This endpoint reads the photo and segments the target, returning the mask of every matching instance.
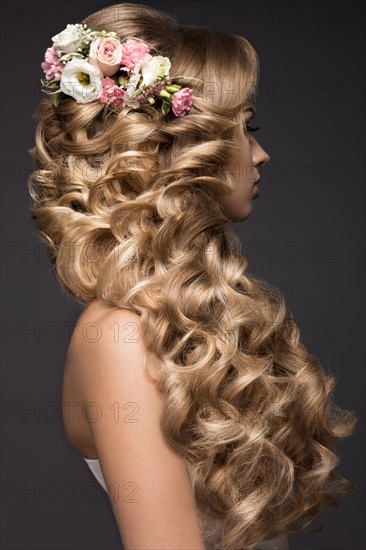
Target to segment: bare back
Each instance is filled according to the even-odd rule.
[[[100,300],[93,300],[83,311],[79,317],[71,338],[65,361],[63,380],[62,397],[63,424],[68,441],[81,456],[92,458],[98,458],[91,432],[89,424],[85,416],[84,404],[82,397],[83,393],[78,376],[77,363],[78,352],[77,347],[81,332],[90,333],[90,338],[94,338],[97,332],[97,328],[105,315],[115,308]]]
[[[82,313],[73,334],[66,358],[63,391],[63,415],[66,434],[71,445],[84,457],[98,458],[109,493],[114,496],[116,487],[119,495],[132,484],[138,495],[132,504],[124,498],[110,499],[124,547],[128,550],[133,548],[171,550],[195,549],[204,550],[204,543],[200,528],[190,475],[186,462],[167,443],[161,431],[160,421],[165,402],[146,372],[144,359],[149,358],[149,371],[154,377],[161,365],[157,357],[148,352],[141,337],[132,339],[110,340],[116,326],[126,327],[139,330],[140,317],[132,311],[93,302]],[[116,404],[135,406],[138,414],[134,423],[114,415]],[[85,404],[97,405],[101,416],[95,420],[82,412]],[[68,415],[72,409],[76,413],[72,416]],[[98,331],[104,335],[98,339]]]

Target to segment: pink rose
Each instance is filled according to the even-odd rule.
[[[182,88],[178,91],[173,94],[172,109],[175,115],[178,117],[184,116],[190,109],[192,105],[192,89],[185,87],[187,88]]]
[[[106,38],[99,37],[91,42],[89,53],[89,63],[99,69],[102,77],[105,76],[111,76],[119,70],[123,50],[122,45],[118,39],[110,37]]]
[[[123,54],[121,62],[121,70],[134,71],[145,61],[149,60],[153,57],[149,53],[149,47],[146,43],[133,40],[134,39],[128,39],[123,45]]]
[[[46,50],[44,57],[45,61],[41,63],[41,66],[44,71],[47,80],[60,79],[62,72],[64,68],[64,64],[62,62],[58,62],[60,55],[52,46]]]
[[[103,78],[101,82],[103,90],[100,100],[103,103],[111,104],[114,107],[121,110],[124,106],[124,101],[126,93],[122,88],[116,85],[113,79],[107,77]]]

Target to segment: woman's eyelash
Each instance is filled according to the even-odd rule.
[[[249,125],[250,124],[246,124],[246,129],[250,131],[250,132],[254,132],[260,129],[260,127],[258,126],[254,128]]]

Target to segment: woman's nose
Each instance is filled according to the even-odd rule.
[[[268,153],[263,149],[262,148],[263,154],[263,159],[261,163],[261,165],[265,165],[266,164],[270,161],[270,157]]]
[[[268,153],[264,150],[258,142],[256,142],[253,152],[253,160],[254,164],[262,166],[266,164],[270,161],[270,157]]]

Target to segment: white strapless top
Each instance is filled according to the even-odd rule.
[[[289,550],[288,541],[287,535],[283,534],[276,538],[263,542],[256,546],[256,550]],[[89,467],[91,471],[99,483],[108,494],[106,483],[102,472],[100,464],[98,459],[94,459],[82,457],[85,461]],[[189,473],[191,476],[190,465],[187,463]],[[216,545],[213,549],[210,545],[210,549],[206,550],[216,550]]]

